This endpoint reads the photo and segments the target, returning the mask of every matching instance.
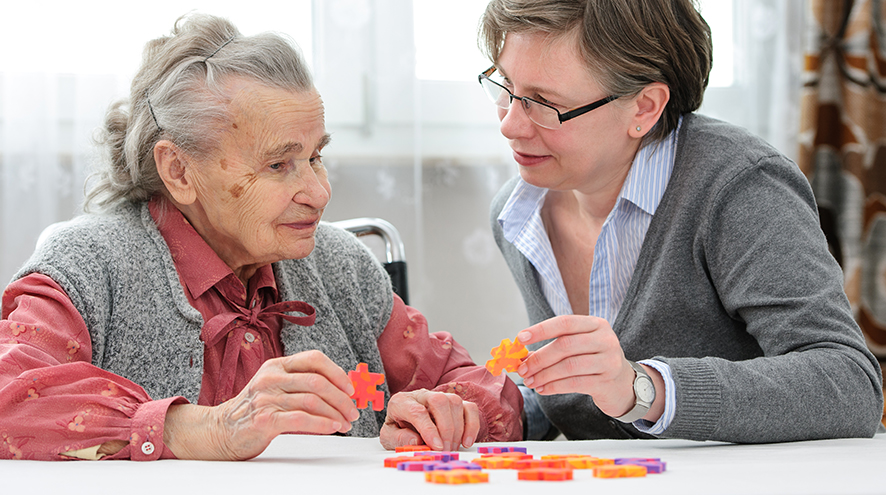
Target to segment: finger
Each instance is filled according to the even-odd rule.
[[[326,404],[333,408],[342,416],[342,420],[348,422],[353,421],[359,417],[359,412],[349,396],[329,382],[326,377],[315,373],[305,372],[295,373],[275,372],[271,371],[258,373],[251,382],[251,391],[256,398],[264,397],[273,403],[274,397],[290,395],[294,396],[305,395],[312,395],[318,397],[322,403]]]
[[[566,315],[548,319],[530,327],[520,332],[516,337],[522,344],[527,345],[567,335],[578,333],[584,333],[596,330],[604,320],[600,318],[591,316],[584,316]]]
[[[539,352],[520,366],[518,371],[524,379],[524,385],[531,387],[537,387],[554,380],[570,376],[604,374],[620,367],[620,353],[607,349],[599,349],[592,345],[577,343],[570,348],[557,348],[545,349],[546,352]]]
[[[475,403],[467,401],[463,402],[464,422],[464,430],[461,442],[465,448],[470,448],[473,444],[479,434],[480,424],[479,408]]]
[[[351,419],[345,416],[335,408],[330,405],[318,395],[309,393],[299,393],[297,394],[285,394],[277,397],[277,405],[281,411],[288,412],[302,411],[312,416],[326,418],[340,425],[335,431],[345,432],[351,430]],[[257,396],[256,401],[256,405],[260,406],[262,401]]]
[[[559,364],[566,365],[568,374],[587,374],[587,366],[596,362],[587,360],[584,356],[600,360],[598,369],[605,369],[611,366],[616,367],[621,365],[620,359],[623,354],[617,337],[605,321],[595,330],[590,332],[564,335],[532,353],[518,366],[517,371],[524,379],[524,383],[528,386],[538,386],[532,382],[538,379],[535,375],[549,368]]]
[[[423,443],[436,450],[443,450],[444,446],[439,432],[426,406],[422,401],[427,394],[408,393],[404,395],[397,394],[389,401],[388,410],[388,421],[393,421],[402,426],[407,424],[420,434]]]
[[[277,386],[285,393],[312,393],[321,397],[323,401],[335,408],[349,422],[356,420],[359,416],[359,412],[350,397],[354,392],[350,380],[342,370],[324,355],[318,351],[309,351],[284,358],[280,364],[285,372]],[[338,381],[339,374],[344,377],[348,385],[347,389],[343,389]],[[269,376],[268,380],[275,379]]]
[[[400,446],[411,445],[419,445],[423,443],[420,435],[415,431],[408,427],[402,428],[394,424],[386,423],[382,428],[380,434],[380,440],[383,447],[389,450],[393,450]]]
[[[432,417],[443,443],[443,450],[450,450],[457,449],[461,442],[463,436],[464,428],[463,400],[458,395],[439,392],[430,392],[426,400],[431,417]]]
[[[534,387],[537,393],[541,395],[551,395],[571,393],[580,393],[588,395],[597,396],[593,392],[599,389],[599,376],[584,375],[582,376],[569,376],[547,382],[546,384]]]
[[[274,427],[279,433],[290,432],[314,434],[326,435],[338,432],[343,428],[343,424],[326,417],[318,416],[313,415],[301,410],[284,412],[274,416]]]
[[[320,351],[314,350],[306,351],[282,358],[281,357],[284,370],[290,373],[309,371],[323,375],[331,383],[349,396],[354,394],[354,388],[346,372]]]

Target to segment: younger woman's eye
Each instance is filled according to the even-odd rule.
[[[536,93],[531,98],[541,103],[554,107],[561,106],[554,103],[542,96]]]

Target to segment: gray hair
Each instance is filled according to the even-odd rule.
[[[224,93],[224,84],[232,77],[244,77],[270,87],[300,92],[314,90],[311,74],[294,43],[278,34],[267,33],[246,37],[228,20],[208,15],[195,14],[178,18],[170,35],[146,43],[141,66],[132,82],[130,96],[112,105],[105,117],[105,123],[96,140],[107,155],[92,178],[93,184],[86,196],[85,209],[109,207],[121,201],[144,202],[165,188],[157,172],[153,154],[154,145],[161,139],[167,139],[194,157],[208,157],[218,147],[232,117],[228,111],[230,96]]]
[[[620,96],[637,95],[648,83],[661,82],[670,88],[670,99],[658,123],[646,137],[651,140],[661,140],[676,128],[681,115],[697,110],[701,105],[712,64],[712,50],[710,29],[691,0],[491,0],[480,22],[479,42],[481,48],[493,63],[497,62],[508,32],[541,32],[555,37],[576,36],[578,50],[590,73],[608,94]]]

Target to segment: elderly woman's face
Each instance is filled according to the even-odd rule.
[[[220,147],[211,159],[198,164],[192,175],[198,200],[193,207],[196,213],[187,216],[207,242],[232,269],[266,264],[285,259],[294,259],[306,257],[314,249],[314,233],[331,193],[326,171],[320,159],[320,153],[329,140],[324,123],[324,109],[319,95],[314,91],[299,93],[267,87],[243,80],[236,80],[231,83],[230,111],[233,116]]]

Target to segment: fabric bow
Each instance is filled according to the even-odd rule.
[[[240,345],[249,329],[261,328],[270,333],[270,328],[265,321],[276,317],[280,317],[294,324],[302,326],[310,326],[314,324],[316,317],[316,309],[308,303],[301,301],[283,301],[263,308],[254,306],[250,309],[237,307],[237,311],[225,312],[212,317],[205,325],[203,331],[207,346],[213,347],[220,342],[223,338],[227,337],[214,404],[218,404],[232,397]],[[227,330],[238,321],[247,323],[233,329]],[[305,316],[293,316],[284,314],[288,312],[300,312]]]

